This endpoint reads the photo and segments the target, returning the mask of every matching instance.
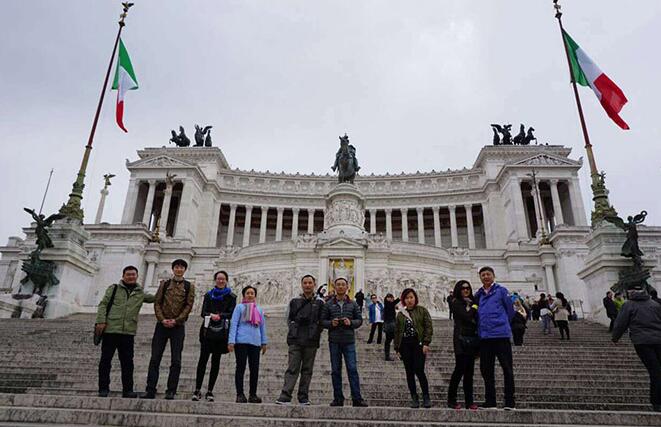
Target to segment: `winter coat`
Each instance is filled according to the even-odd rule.
[[[126,286],[121,280],[119,284],[114,284],[108,287],[101,302],[99,303],[97,311],[96,323],[106,323],[105,333],[119,334],[128,335],[136,335],[139,313],[143,303],[154,303],[156,297],[150,294],[144,293],[143,289],[137,283],[134,287]],[[112,306],[106,317],[106,310],[115,286],[117,286],[117,290],[115,296]]]
[[[657,345],[661,344],[661,305],[652,300],[645,291],[634,292],[630,298],[623,306],[615,321],[612,333],[613,342],[619,340],[626,330],[629,329],[629,336],[633,344],[653,344]]]
[[[431,316],[427,309],[423,306],[417,305],[411,310],[405,309],[411,318],[419,340],[422,345],[429,345],[431,342],[433,334],[433,328]],[[394,345],[395,351],[398,351],[402,341],[406,323],[406,317],[401,310],[396,317]]]
[[[481,339],[500,338],[512,338],[510,322],[515,313],[511,299],[508,295],[508,290],[500,284],[494,282],[487,293],[482,286],[475,294],[475,300],[478,306],[478,333]]]
[[[370,304],[369,307],[369,323],[371,324],[376,322],[376,307],[378,306],[381,312],[381,322],[385,321],[384,320],[384,307],[382,303],[380,302],[375,303],[377,304]]]
[[[207,292],[204,297],[201,313],[201,317],[203,318],[212,314],[217,314],[221,316],[219,321],[210,320],[209,326],[220,326],[222,322],[226,321],[228,325],[236,305],[237,296],[233,293],[228,294],[221,300],[213,300]],[[214,346],[220,347],[219,349],[221,353],[227,353],[227,338],[214,343]],[[199,339],[201,343],[205,342],[205,330],[204,323],[202,323],[200,328]]]
[[[400,301],[398,297],[392,302],[384,301],[383,318],[384,322],[394,322],[397,314],[396,309],[397,306]]]
[[[603,303],[604,307],[606,310],[607,317],[616,317],[618,314],[618,310],[615,303],[611,298],[605,297],[604,296]]]
[[[318,348],[321,334],[320,317],[324,302],[314,297],[310,299],[306,299],[302,294],[300,296],[291,300],[289,304],[288,313],[288,325],[287,344]]]
[[[325,329],[329,329],[328,337],[329,343],[348,344],[355,343],[355,330],[361,326],[363,321],[360,308],[356,302],[351,300],[346,295],[343,305],[339,304],[337,299],[334,295],[322,308],[321,315],[321,326]],[[332,319],[348,318],[351,324],[347,326],[341,323],[337,326],[332,326]]]

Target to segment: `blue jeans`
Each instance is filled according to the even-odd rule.
[[[552,320],[551,315],[543,315],[541,321],[542,319],[542,323],[543,333],[546,334],[551,334],[551,322]]]
[[[342,389],[342,358],[344,358],[348,375],[352,398],[354,400],[361,400],[359,377],[357,369],[356,350],[355,343],[347,344],[329,343],[330,356],[331,360],[332,378],[334,400],[340,401],[344,401],[344,397]]]

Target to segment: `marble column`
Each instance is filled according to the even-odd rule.
[[[101,222],[102,217],[106,198],[109,193],[106,186],[104,186],[104,188],[100,191],[101,195],[95,219],[95,224],[100,224]]]
[[[183,182],[183,186],[180,200],[178,210],[176,213],[176,226],[174,232],[176,238],[181,239],[187,239],[192,240],[193,235],[190,228],[192,224],[190,220],[191,216],[191,210],[194,208],[193,203],[193,181],[188,179]]]
[[[251,219],[253,206],[249,205],[245,205],[245,218],[243,235],[243,239],[242,246],[245,247],[249,246],[250,242],[251,226]]]
[[[134,220],[135,214],[135,209],[137,201],[137,197],[139,192],[140,181],[134,178],[131,178],[128,186],[121,223],[124,224],[132,224]]]
[[[307,212],[308,212],[308,216],[307,233],[309,234],[313,234],[314,232],[314,223],[315,209],[308,209]]]
[[[534,204],[535,217],[535,221],[537,225],[537,234],[540,234],[542,232],[543,220],[540,216],[541,214],[541,208],[539,204],[539,200],[537,192],[533,185],[532,189],[531,194],[533,198]]]
[[[265,243],[266,239],[267,221],[268,209],[270,209],[266,206],[261,206],[260,230],[259,243]]]
[[[284,208],[282,207],[278,207],[277,210],[277,215],[276,230],[275,241],[281,241],[282,239],[283,218]]]
[[[475,242],[475,233],[473,220],[472,209],[472,205],[468,204],[463,207],[465,207],[467,223],[467,227],[468,241],[469,249],[475,249],[476,245]]]
[[[554,214],[554,218],[555,226],[557,226],[564,223],[564,217],[562,211],[558,189],[557,184],[558,186],[558,180],[553,178],[550,182],[551,194],[553,206]]]
[[[147,264],[147,269],[144,282],[143,281],[143,286],[144,290],[148,290],[151,286],[152,287],[154,276],[156,264],[157,263],[148,261]]]
[[[441,247],[442,247],[441,235],[440,216],[440,207],[436,206],[432,208],[433,212],[434,230],[434,234],[435,246],[440,248]]]
[[[547,288],[548,294],[555,295],[557,291],[556,281],[554,276],[553,265],[547,264],[545,265],[544,266],[546,279],[548,290]]]
[[[481,203],[482,211],[483,227],[485,238],[485,248],[489,249],[494,246],[492,233],[491,226],[491,218],[488,212],[488,204],[485,202]]]
[[[237,204],[230,204],[230,214],[227,234],[226,241],[226,246],[233,246],[234,240],[236,214]]]
[[[373,209],[371,209],[370,211],[369,209],[370,219],[370,234],[376,234],[376,217],[377,211]]]
[[[386,237],[388,240],[392,240],[392,210],[390,209],[385,209],[386,219]]]
[[[166,182],[166,186],[164,192],[164,198],[159,217],[160,219],[160,237],[162,238],[167,235],[167,225],[170,208],[172,192],[173,192],[173,185]]]
[[[220,200],[214,199],[213,202],[213,206],[211,216],[211,224],[209,232],[208,241],[208,245],[212,247],[219,247],[218,235],[218,231],[220,226],[220,216],[221,204]],[[165,232],[165,228],[162,228],[163,232]]]
[[[516,231],[518,240],[524,240],[526,237],[531,238],[534,236],[528,236],[528,228],[526,224],[526,211],[523,201],[521,186],[521,180],[515,176],[510,183],[512,194],[512,206],[508,214],[515,216]]]
[[[424,218],[423,214],[424,212],[424,208],[418,207],[417,209],[416,207],[417,217],[417,221],[418,239],[418,243],[423,244],[425,244]]]
[[[296,239],[298,235],[299,217],[299,208],[293,208],[292,211],[293,216],[292,219],[292,226],[291,235],[292,241]]]
[[[578,178],[572,178],[568,185],[570,196],[570,203],[574,218],[575,225],[579,226],[583,226],[587,225],[587,218],[583,202],[581,195],[580,186]]]
[[[408,242],[408,216],[407,218],[408,209],[400,209],[401,215],[401,221],[402,237],[402,241],[407,242]]]
[[[449,207],[450,216],[451,230],[451,246],[454,247],[458,247],[458,236],[456,216],[456,206],[452,205],[450,206]]]
[[[154,198],[156,187],[156,181],[152,180],[148,181],[149,188],[146,201],[145,208],[143,215],[142,223],[146,225],[150,230],[150,220],[152,213]]]

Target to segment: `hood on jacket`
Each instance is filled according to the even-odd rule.
[[[627,290],[628,298],[631,300],[640,301],[644,301],[650,299],[650,295],[644,290],[640,289],[632,289],[628,291]]]

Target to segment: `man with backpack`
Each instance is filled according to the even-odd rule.
[[[98,306],[95,327],[95,344],[101,339],[101,356],[99,364],[98,377],[99,397],[107,397],[109,393],[111,363],[116,350],[120,361],[122,379],[122,398],[134,398],[138,395],[133,391],[134,349],[134,337],[137,331],[138,315],[143,303],[153,303],[155,299],[154,295],[146,294],[137,282],[138,276],[138,269],[133,266],[128,266],[123,269],[122,278],[119,283],[109,286]]]
[[[178,259],[172,262],[173,277],[161,283],[155,297],[154,309],[157,320],[152,340],[151,357],[147,380],[146,393],[143,398],[154,399],[156,394],[159,375],[160,364],[167,342],[170,341],[171,353],[171,359],[165,399],[170,400],[174,399],[177,389],[181,368],[181,357],[185,335],[185,323],[193,307],[195,295],[194,286],[188,281],[183,278],[188,265],[184,260]]]

